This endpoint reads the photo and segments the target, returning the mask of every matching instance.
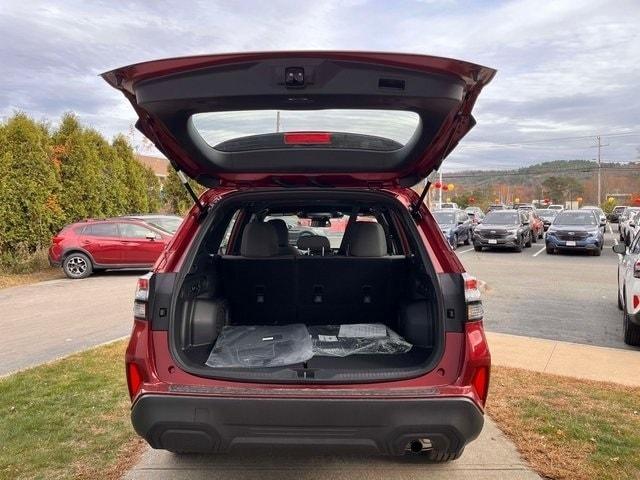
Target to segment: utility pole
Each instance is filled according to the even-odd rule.
[[[608,144],[602,144],[600,135],[596,136],[597,142],[597,147],[598,151],[597,160],[598,167],[597,168],[597,190],[598,206],[602,205],[601,190],[602,192],[601,179],[601,148],[610,145]]]

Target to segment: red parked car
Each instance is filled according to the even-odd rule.
[[[433,172],[475,123],[470,113],[479,93],[496,71],[466,62],[420,55],[318,51],[229,54],[162,60],[124,67],[103,74],[107,82],[125,95],[139,116],[138,127],[185,175],[209,187],[196,202],[166,252],[151,272],[139,279],[134,305],[134,327],[125,358],[133,427],[153,447],[178,452],[217,452],[258,445],[332,446],[390,454],[420,453],[433,462],[456,459],[481,430],[490,374],[490,356],[482,325],[483,312],[476,280],[466,273],[420,196],[410,188]],[[286,227],[277,217],[314,218],[331,211],[347,221],[341,238],[334,247],[323,234],[305,238],[301,249],[287,245]]]
[[[137,268],[151,268],[172,236],[169,232],[152,226],[143,221],[121,218],[123,219],[90,220],[67,225],[52,239],[52,244],[48,251],[51,266],[61,266],[67,277],[74,279],[86,278],[94,271],[106,269]]]

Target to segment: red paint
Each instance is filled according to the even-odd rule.
[[[75,223],[67,226],[52,239],[52,244],[48,251],[50,263],[54,265],[60,265],[68,253],[79,251],[86,254],[91,260],[94,265],[112,268],[125,267],[152,267],[171,238],[172,236],[141,221],[118,219],[111,220],[91,220]],[[124,237],[118,227],[123,224],[132,224],[142,227],[155,233],[156,239]],[[113,227],[113,235],[96,235],[89,230],[94,225],[106,225]]]

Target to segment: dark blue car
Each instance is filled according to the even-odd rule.
[[[461,242],[465,245],[469,245],[472,239],[472,223],[467,213],[461,210],[453,209],[443,209],[432,212],[444,236],[449,242],[454,250]]]
[[[554,220],[548,230],[546,236],[546,254],[552,254],[564,250],[578,250],[587,251],[597,256],[601,255],[604,242],[604,237],[597,214],[592,210],[566,210],[559,213]]]

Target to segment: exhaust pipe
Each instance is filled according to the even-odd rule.
[[[413,453],[419,453],[425,450],[428,450],[432,448],[431,440],[424,438],[420,439],[416,439],[411,441],[408,446],[407,450]]]
[[[421,443],[420,440],[415,440],[410,442],[409,448],[412,453],[417,453],[421,452],[423,448]]]

